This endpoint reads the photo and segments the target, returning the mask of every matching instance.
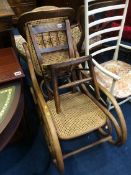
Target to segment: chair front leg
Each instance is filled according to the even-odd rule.
[[[60,99],[58,91],[58,85],[57,76],[55,71],[52,67],[51,71],[53,84],[54,89],[53,87],[54,95],[54,99],[56,108],[56,112],[59,114],[61,112],[60,105]]]

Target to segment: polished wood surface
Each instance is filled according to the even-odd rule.
[[[2,17],[6,17],[7,15],[7,17],[15,15],[14,14],[14,13],[7,0],[0,0],[0,19]]]
[[[14,16],[14,12],[13,11],[9,5],[7,1],[8,0],[1,0],[0,3],[0,32],[3,31],[10,29],[12,26],[12,16]]]
[[[36,7],[36,0],[8,0],[8,2],[13,10],[15,14],[13,17],[13,22],[14,24],[17,23],[18,18],[21,14],[25,12],[30,11]]]
[[[23,71],[21,67],[14,51],[13,48],[9,47],[10,48],[6,48],[0,49],[0,84],[4,82],[5,82],[17,79],[24,77],[24,75]]]

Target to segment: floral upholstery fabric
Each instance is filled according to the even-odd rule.
[[[131,65],[128,64],[124,62],[120,61],[112,61],[114,60],[101,64],[101,65],[108,70],[117,75],[121,78],[120,79],[116,81],[113,94],[115,96],[118,98],[123,98],[127,97],[131,95]],[[95,67],[96,75],[97,79],[99,83],[109,90],[110,90],[112,82],[112,78],[111,78],[100,71],[96,68]]]
[[[26,42],[24,38],[20,35],[15,35],[14,37],[15,39],[16,47],[18,51],[18,52],[23,58],[26,57],[25,51],[23,47],[23,43]]]

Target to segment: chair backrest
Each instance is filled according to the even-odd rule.
[[[26,33],[27,41],[32,60],[35,68],[36,72],[41,71],[41,75],[47,78],[47,77],[51,77],[51,80],[54,87],[53,88],[54,93],[53,94],[55,102],[57,114],[58,113],[60,112],[60,108],[59,91],[60,90],[70,87],[74,87],[71,89],[76,92],[76,87],[73,86],[78,86],[78,85],[88,81],[92,81],[95,86],[97,96],[98,98],[99,94],[93,68],[91,65],[91,58],[86,56],[84,57],[79,57],[76,46],[73,40],[71,33],[70,23],[68,18],[66,17],[60,17],[58,18],[54,18],[38,20],[33,21],[26,23]],[[80,72],[81,70],[78,66],[79,64],[86,63],[84,62],[89,62],[89,69],[91,73],[91,77],[87,78],[83,78]],[[73,82],[58,87],[58,82],[56,81],[60,78],[64,79],[62,78],[73,80]]]
[[[68,59],[70,57],[75,57],[72,38],[70,31],[70,24],[68,20],[68,18],[71,22],[74,16],[74,10],[71,8],[63,8],[53,7],[45,8],[41,7],[43,8],[35,9],[35,10],[24,14],[20,17],[18,21],[18,25],[20,29],[20,33],[26,38],[33,63],[36,73],[41,76],[43,71],[43,66],[40,65],[52,64],[56,62],[64,61],[64,59]],[[42,11],[39,10],[41,9]]]
[[[125,19],[127,11],[129,0],[127,0],[124,2],[121,0],[109,0],[111,1],[104,0],[100,2],[101,1],[95,0],[87,0],[89,1],[84,1],[86,2],[86,6],[85,17],[87,22],[87,26],[85,26],[86,30],[85,29],[87,39],[86,40],[86,46],[85,51],[86,49],[86,55],[89,55],[91,50],[95,47],[99,45],[104,44],[111,42],[116,43],[112,45],[114,46],[109,46],[103,49],[103,48],[92,53],[91,52],[92,56],[95,56],[101,53],[111,50],[115,50],[113,59],[116,60],[117,60],[118,55],[119,47],[121,40],[123,30],[124,26]],[[101,40],[92,44],[90,44],[90,40],[98,35],[102,35],[103,36]],[[100,26],[97,28],[101,30],[91,33],[90,32],[91,28],[95,26]],[[110,25],[114,22],[117,22],[115,21],[120,21],[119,26],[115,27],[117,26]],[[95,19],[93,22],[90,22],[89,17],[91,16],[94,15]],[[111,16],[106,16],[107,12],[111,12],[109,11],[113,11],[116,13],[112,13]],[[89,3],[90,3],[93,2],[92,8],[89,8]],[[114,34],[114,36],[110,36],[110,32]],[[122,13],[118,15],[119,10],[120,11],[122,11]],[[99,27],[103,25],[106,27]]]
[[[59,18],[44,19],[37,21],[32,21],[26,24],[27,31],[27,39],[30,52],[32,56],[32,60],[34,63],[36,71],[39,69],[42,72],[44,72],[44,68],[48,65],[56,63],[63,62],[69,59],[70,58],[74,58],[78,56],[77,50],[73,41],[73,39],[71,33],[70,23],[67,17],[61,17]]]
[[[43,19],[47,19],[59,17],[68,17],[70,20],[71,22],[74,18],[74,11],[73,9],[68,7],[64,7],[60,8],[55,6],[41,6],[43,7],[38,7],[34,9],[33,10],[22,14],[18,19],[17,26],[19,30],[20,33],[24,39],[26,39],[26,35],[25,24],[30,21],[38,20]]]

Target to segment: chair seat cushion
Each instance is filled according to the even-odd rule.
[[[60,96],[61,107],[61,111],[58,115],[56,112],[55,103],[54,105],[54,100],[46,102],[51,112],[52,116],[58,135],[61,139],[69,139],[77,137],[85,134],[95,130],[99,128],[105,124],[106,122],[106,116],[104,112],[87,96],[85,94],[77,93],[68,93]]]
[[[117,75],[120,77],[120,80],[116,81],[114,89],[113,95],[118,98],[125,98],[131,95],[131,65],[128,64],[124,62],[120,61],[112,61],[114,60],[101,64],[101,65],[108,70]],[[96,68],[95,67],[96,75],[97,79],[99,83],[109,90],[110,90],[112,82],[112,78],[111,78],[100,71]]]
[[[16,47],[18,51],[18,52],[22,57],[26,57],[25,51],[23,47],[23,43],[26,42],[24,38],[20,35],[16,35],[14,36],[15,40]]]

